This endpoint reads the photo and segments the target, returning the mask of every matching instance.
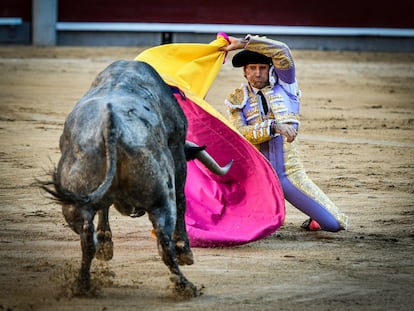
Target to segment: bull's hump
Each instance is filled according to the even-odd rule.
[[[105,85],[109,84],[113,86],[119,84],[125,89],[135,89],[145,85],[155,89],[159,88],[159,86],[164,84],[163,80],[157,72],[147,63],[138,61],[132,61],[120,60],[112,63],[98,75],[92,85],[92,87],[102,88]]]

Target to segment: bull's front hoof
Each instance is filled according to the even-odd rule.
[[[90,295],[91,285],[90,280],[90,276],[85,276],[80,274],[74,285],[72,290],[73,292],[73,296],[78,297],[83,297],[88,296]]]
[[[110,261],[113,257],[113,245],[111,232],[107,231],[108,232],[99,232],[97,236],[97,242],[96,249],[95,258],[99,260]]]
[[[192,252],[188,253],[183,253],[177,254],[177,263],[180,265],[192,265],[194,262],[194,260]]]
[[[181,241],[177,241],[179,242],[176,242],[176,253],[177,263],[180,265],[191,265],[194,263],[194,259],[193,254],[190,248],[185,246],[185,242]]]
[[[99,260],[108,261],[112,259],[113,257],[113,242],[111,241],[107,241],[103,243],[98,243],[96,250],[95,257]]]
[[[94,298],[99,297],[101,291],[100,287],[90,283],[94,283],[89,279],[88,280],[82,279],[78,279],[77,281],[72,288],[72,296],[74,297],[87,298]]]
[[[203,294],[202,289],[204,288],[198,288],[192,283],[185,278],[184,277],[180,277],[176,275],[172,275],[170,279],[174,284],[175,285],[174,290],[175,293],[182,298],[187,299],[188,299],[200,296]]]

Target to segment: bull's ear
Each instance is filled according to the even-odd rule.
[[[187,161],[192,160],[194,160],[199,152],[204,150],[205,148],[206,150],[206,145],[202,146],[188,146],[186,145],[185,149],[185,153],[186,159]]]

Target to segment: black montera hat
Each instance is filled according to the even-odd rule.
[[[271,58],[259,53],[248,50],[242,50],[233,57],[232,62],[232,63],[234,67],[243,67],[248,64],[271,64],[272,62]]]

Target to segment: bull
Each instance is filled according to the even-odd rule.
[[[131,61],[115,61],[98,75],[85,95],[79,100],[66,120],[60,140],[61,157],[52,174],[52,180],[42,183],[41,187],[53,196],[62,206],[63,215],[71,229],[80,235],[82,255],[81,265],[76,284],[80,293],[89,291],[91,287],[90,277],[91,263],[94,257],[103,260],[110,260],[113,255],[112,235],[108,218],[110,206],[114,206],[121,214],[134,217],[141,216],[147,213],[156,235],[159,254],[171,273],[171,280],[180,294],[193,297],[200,294],[200,290],[186,278],[180,270],[179,265],[191,265],[194,261],[185,224],[186,203],[184,189],[187,171],[187,160],[198,159],[215,174],[223,175],[230,169],[231,161],[225,167],[220,167],[208,153],[201,147],[186,141],[188,123],[183,111],[176,100],[171,89],[151,66],[145,62]],[[96,231],[93,222],[97,213],[98,219]]]

